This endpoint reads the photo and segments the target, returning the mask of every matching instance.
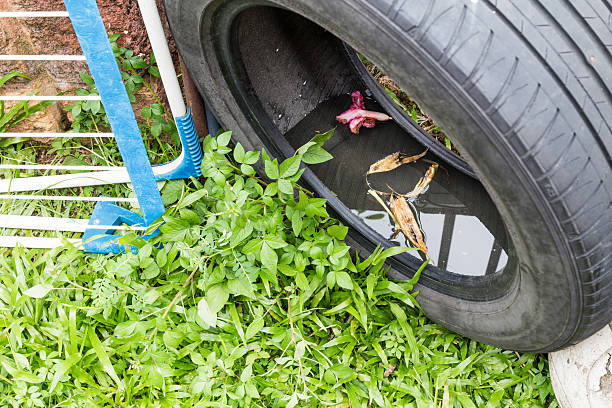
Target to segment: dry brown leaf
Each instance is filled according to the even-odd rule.
[[[421,230],[406,199],[402,196],[392,195],[390,199],[390,206],[399,228],[408,240],[416,247],[427,256],[428,252]]]
[[[389,365],[389,366],[385,371],[383,375],[384,378],[388,378],[394,371],[397,368],[393,365]]]
[[[367,175],[374,173],[385,172],[390,171],[400,166],[417,160],[423,157],[428,151],[428,148],[422,153],[417,155],[411,156],[407,156],[406,154],[399,152],[394,153],[372,164],[368,170]]]
[[[425,174],[418,182],[412,191],[408,193],[402,196],[409,199],[415,197],[421,194],[430,183],[435,175],[436,171],[438,167],[438,164],[432,164],[428,169]]]

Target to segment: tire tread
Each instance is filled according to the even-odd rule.
[[[574,266],[581,287],[584,312],[569,342],[574,343],[588,336],[602,324],[612,319],[611,308],[603,308],[612,296],[612,275],[609,270],[609,256],[603,255],[611,236],[605,227],[609,222],[612,194],[609,177],[610,169],[610,147],[612,115],[606,114],[612,103],[608,85],[602,79],[612,71],[610,53],[601,54],[592,65],[587,54],[593,50],[612,50],[612,24],[612,12],[601,0],[562,1],[563,5],[554,8],[550,0],[487,1],[488,9],[452,0],[427,1],[426,13],[410,27],[408,34],[419,41],[431,57],[445,66],[464,49],[469,49],[476,62],[470,70],[450,74],[496,122],[544,195],[557,219],[558,225],[567,235],[566,242],[576,261]],[[433,25],[444,16],[446,25],[451,14],[455,20],[451,30],[454,36],[440,49],[441,39],[425,39]],[[504,77],[498,90],[492,95],[483,96],[475,94],[491,74]],[[525,128],[550,110],[551,119],[546,120],[543,130],[535,136]],[[472,18],[484,19],[485,12],[493,28],[488,30],[486,41],[481,41],[485,25],[466,24]],[[421,0],[415,4],[404,4],[405,12],[394,14],[406,17],[423,9]],[[529,59],[542,61],[545,69],[535,73],[525,67]],[[547,147],[568,140],[553,158]],[[510,100],[517,105],[522,99],[524,108],[519,112],[503,105]],[[514,30],[514,40],[510,41],[502,32],[509,27]],[[516,49],[503,47],[501,35],[508,43],[521,45]],[[607,30],[594,30],[594,24],[606,24]],[[561,89],[561,94],[552,99],[550,90]],[[536,105],[546,107],[537,112],[533,109]],[[561,24],[567,20],[572,24]]]

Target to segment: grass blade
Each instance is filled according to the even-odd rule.
[[[12,72],[8,74],[7,74],[0,78],[0,86],[2,86],[11,79],[17,77],[21,77],[30,80],[32,79],[24,74],[17,72]]]
[[[96,334],[93,328],[89,330],[89,338],[91,343],[98,358],[102,365],[104,370],[117,384],[120,388],[124,388],[123,384],[117,375],[111,362],[110,359],[103,346]]]

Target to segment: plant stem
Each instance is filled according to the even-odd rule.
[[[182,295],[184,290],[189,284],[192,280],[195,274],[200,268],[201,267],[197,266],[188,277],[184,283],[181,289],[175,296],[167,307],[163,315],[162,316],[163,319],[165,319],[170,310]]]

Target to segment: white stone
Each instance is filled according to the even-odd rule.
[[[549,354],[550,374],[553,387],[556,397],[562,408],[612,408],[612,322],[595,334],[577,345]]]

